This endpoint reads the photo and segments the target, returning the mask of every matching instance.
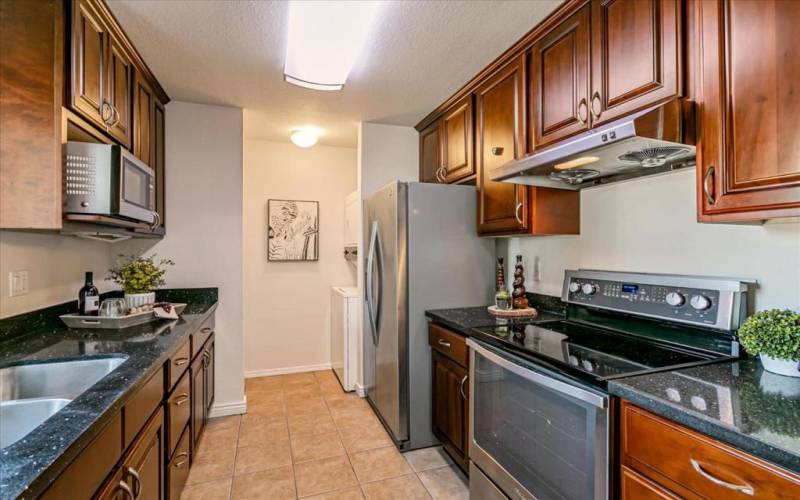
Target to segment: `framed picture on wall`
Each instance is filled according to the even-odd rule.
[[[267,247],[268,261],[278,262],[297,261],[317,261],[319,250],[319,203],[315,201],[285,200],[277,200],[269,199],[267,203],[268,241]]]

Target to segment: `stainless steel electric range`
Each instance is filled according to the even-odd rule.
[[[565,320],[476,328],[467,342],[471,349],[470,388],[470,489],[472,499],[604,499],[612,496],[610,431],[613,426],[612,399],[605,389],[608,380],[651,372],[716,362],[740,356],[734,332],[747,313],[754,281],[738,279],[583,270],[566,271],[561,299],[568,304]]]

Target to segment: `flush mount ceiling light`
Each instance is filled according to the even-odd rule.
[[[320,1],[294,0],[289,3],[289,22],[286,60],[284,70],[285,81],[292,84],[316,90],[330,91],[341,90],[353,66],[367,36],[370,25],[381,3],[377,1]]]
[[[297,129],[291,132],[290,137],[291,141],[297,146],[303,148],[309,148],[316,144],[321,134],[319,130],[312,128],[300,128],[302,129]]]

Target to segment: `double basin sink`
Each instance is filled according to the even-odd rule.
[[[113,371],[128,358],[124,355],[99,358],[37,363],[0,368],[0,444],[0,448],[4,448],[20,440],[82,393]]]

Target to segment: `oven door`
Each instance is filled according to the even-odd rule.
[[[468,339],[471,355],[470,380],[470,459],[512,499],[608,499],[609,451],[609,396],[597,390],[557,378],[546,371],[514,356],[494,349],[473,339]]]
[[[119,198],[118,215],[149,223],[155,223],[155,182],[154,171],[128,151],[120,148],[119,163]]]

